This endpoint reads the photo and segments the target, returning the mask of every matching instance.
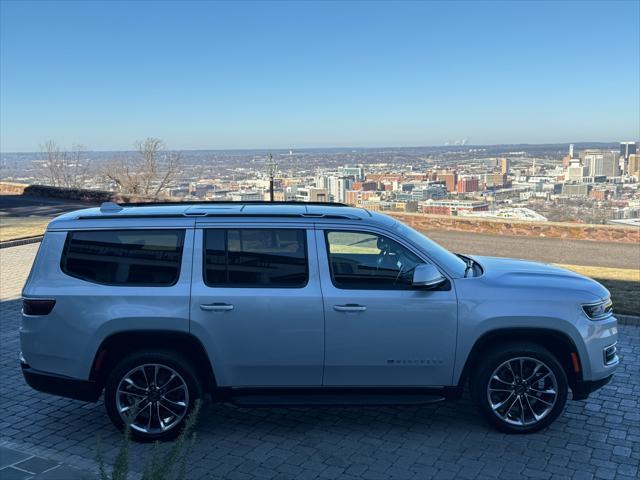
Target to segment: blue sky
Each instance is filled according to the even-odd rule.
[[[174,149],[239,148],[292,148],[338,146],[400,146],[437,145],[467,137],[475,144],[626,140],[640,137],[639,2],[383,2],[252,2],[246,3],[170,2],[3,2],[0,8],[0,150],[5,151],[33,151],[48,138],[68,146],[78,142],[94,150],[130,149],[136,139],[157,135]]]

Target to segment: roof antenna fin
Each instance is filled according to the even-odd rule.
[[[100,211],[103,212],[115,212],[120,211],[124,208],[123,207],[113,202],[103,202],[100,207]]]

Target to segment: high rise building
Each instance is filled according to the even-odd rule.
[[[489,173],[481,174],[479,176],[480,185],[481,189],[496,188],[502,188],[506,187],[509,183],[507,179],[507,174],[499,172],[493,172]]]
[[[570,182],[581,183],[583,182],[583,179],[589,175],[589,169],[587,166],[583,166],[579,159],[573,159],[567,169],[567,176],[566,180]]]
[[[502,158],[501,161],[501,172],[504,176],[504,174],[508,174],[510,169],[510,159],[506,158]]]
[[[588,166],[588,175],[592,177],[599,176],[614,177],[619,175],[619,165],[617,152],[613,151],[597,150],[585,150],[583,153],[583,164]]]
[[[562,164],[563,168],[565,168],[569,167],[571,162],[575,157],[574,149],[574,145],[570,143],[569,147],[569,151],[568,154],[564,156],[562,160]]]
[[[353,177],[355,181],[360,181],[365,179],[364,169],[360,166],[353,167],[347,166],[342,167],[338,167],[338,171],[339,175],[344,176],[349,176]]]
[[[629,155],[628,164],[628,174],[632,176],[639,177],[640,179],[640,155],[636,153]]]
[[[457,185],[457,193],[466,193],[475,192],[479,191],[479,179],[472,177],[463,177],[458,180]]]
[[[354,180],[350,177],[346,177],[330,176],[327,179],[327,188],[332,198],[332,202],[344,203],[346,198],[346,191],[351,189]]]
[[[624,158],[627,162],[629,160],[629,156],[637,153],[637,146],[636,142],[632,142],[629,141],[625,142],[621,142],[620,145],[620,156]]]
[[[458,181],[456,171],[452,172],[442,171],[437,174],[437,180],[445,182],[445,186],[448,192],[452,193],[456,191],[457,181]]]

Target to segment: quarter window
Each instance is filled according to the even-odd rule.
[[[308,267],[306,241],[306,231],[293,229],[207,229],[205,233],[204,279],[207,286],[218,287],[299,288],[305,286],[308,280]]]
[[[338,288],[345,289],[374,289],[387,290],[410,289],[412,284],[414,268],[419,264],[424,263],[419,257],[397,242],[384,236],[366,232],[340,231],[327,231],[326,240],[333,284]]]
[[[68,234],[61,261],[61,269],[68,275],[95,283],[120,286],[170,286],[176,283],[179,277],[184,241],[184,230],[102,230],[100,231],[75,231]]]

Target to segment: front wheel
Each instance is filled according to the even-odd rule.
[[[178,353],[160,350],[149,350],[135,353],[123,359],[110,374],[105,387],[105,406],[108,414],[115,426],[121,429],[128,423],[132,437],[141,441],[166,440],[176,437],[195,403],[202,395],[202,390],[195,370],[187,360]]]
[[[546,349],[536,344],[519,343],[498,347],[487,355],[475,371],[471,383],[471,394],[480,410],[490,423],[502,431],[510,433],[529,433],[537,431],[551,424],[562,412],[566,403],[568,390],[567,376],[557,359]]]

